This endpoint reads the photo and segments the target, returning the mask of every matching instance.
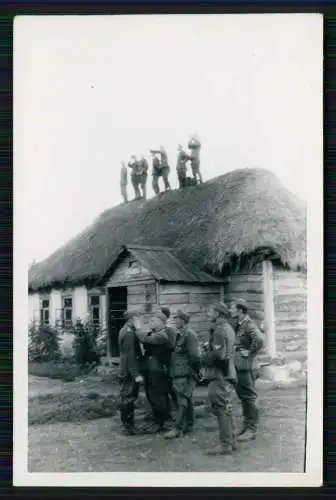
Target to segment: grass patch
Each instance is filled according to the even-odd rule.
[[[32,375],[54,379],[60,379],[64,381],[72,381],[83,374],[88,372],[88,370],[84,371],[81,367],[69,361],[64,361],[62,362],[29,362],[28,367],[28,373]]]
[[[29,400],[28,421],[29,425],[35,425],[56,422],[77,422],[93,420],[101,418],[108,417],[115,415],[118,410],[118,401],[115,395],[101,395],[97,393],[92,392],[85,394],[66,393],[56,394],[49,393],[37,396]]]

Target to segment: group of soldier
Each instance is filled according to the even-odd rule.
[[[176,170],[180,189],[188,186],[197,184],[197,182],[202,183],[202,178],[200,170],[200,154],[201,144],[196,135],[189,136],[188,147],[188,151],[181,145],[178,146],[178,154]],[[122,161],[120,183],[121,193],[125,203],[128,201],[127,187],[128,181],[128,168],[131,168],[131,180],[135,195],[135,199],[146,199],[147,195],[147,182],[149,165],[144,155],[141,155],[138,159],[136,155],[132,155],[131,159],[127,164]],[[152,157],[152,185],[155,195],[160,193],[159,179],[162,178],[163,182],[164,191],[170,190],[171,186],[169,181],[170,167],[166,150],[162,145],[159,150],[150,150]],[[186,164],[190,162],[192,178],[187,176],[188,169]]]
[[[228,307],[222,302],[212,303],[207,312],[211,325],[208,338],[202,349],[196,334],[189,326],[190,316],[180,309],[173,318],[168,308],[162,308],[153,312],[149,322],[149,328],[146,328],[141,311],[126,312],[127,320],[119,334],[120,360],[120,412],[123,431],[129,435],[141,433],[156,433],[164,431],[165,439],[176,439],[192,431],[194,423],[193,394],[202,370],[208,382],[208,397],[213,412],[217,419],[219,432],[219,448],[209,450],[208,454],[231,455],[237,448],[237,442],[255,440],[259,417],[255,384],[257,376],[256,356],[263,346],[263,335],[248,314],[248,304],[243,300],[237,299]],[[149,422],[145,422],[137,428],[135,425],[134,414],[135,405],[142,383],[152,411]],[[244,421],[242,428],[237,432],[233,414],[232,403],[236,393],[240,399],[242,406]]]

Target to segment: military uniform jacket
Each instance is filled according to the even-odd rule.
[[[140,372],[142,364],[142,356],[140,344],[138,339],[135,334],[135,329],[131,326],[126,323],[122,328],[119,333],[119,340],[120,362],[120,376],[123,377],[131,376],[135,378],[140,375]]]
[[[156,157],[154,157],[152,161],[152,175],[155,176],[160,176],[160,160]]]
[[[146,159],[145,158],[141,160],[140,159],[139,164],[138,171],[139,175],[146,175],[148,172],[148,163]]]
[[[168,157],[166,151],[156,150],[152,150],[152,152],[153,152],[160,155],[160,168],[169,168]]]
[[[196,162],[199,161],[201,145],[199,141],[195,139],[191,139],[188,144],[188,148],[190,149],[190,157],[192,162]]]
[[[181,329],[177,329],[174,350],[172,353],[171,366],[170,374],[172,378],[187,377],[197,377],[200,369],[200,353],[199,342],[196,333],[187,327]]]
[[[137,331],[137,337],[143,345],[145,350],[145,368],[150,371],[161,371],[168,372],[170,363],[171,354],[174,346],[172,345],[171,336],[171,332],[168,331],[167,326],[162,329],[157,331],[151,331],[148,333]]]
[[[182,151],[180,151],[178,155],[177,162],[177,168],[176,166],[177,171],[182,172],[186,172],[187,170],[186,162],[190,159],[188,154],[186,152]]]
[[[249,370],[257,368],[256,356],[262,348],[264,343],[264,339],[263,335],[248,315],[246,315],[242,322],[237,324],[235,328],[236,334],[235,348],[236,352],[235,357],[235,362],[237,370]],[[248,357],[243,357],[241,353],[241,349],[249,351]]]
[[[203,363],[206,367],[205,373],[205,377],[209,380],[221,379],[222,378],[235,382],[236,380],[235,357],[235,334],[231,325],[227,322],[216,322],[210,330],[209,347],[209,351],[204,354],[202,358]]]

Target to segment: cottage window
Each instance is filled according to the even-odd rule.
[[[49,312],[50,304],[50,300],[45,298],[41,299],[40,318],[40,323],[43,324],[49,324],[50,318],[50,310]]]
[[[72,298],[70,297],[63,297],[63,324],[64,328],[71,327],[73,323],[73,315]]]
[[[89,298],[89,305],[90,317],[93,324],[99,324],[100,322],[100,296],[98,295],[91,295]]]

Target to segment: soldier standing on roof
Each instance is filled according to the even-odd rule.
[[[165,435],[165,439],[172,439],[180,437],[183,433],[187,433],[192,430],[194,419],[192,396],[198,380],[200,371],[200,351],[198,339],[196,333],[188,327],[190,316],[179,309],[175,317],[177,330],[176,335],[174,350],[172,354],[171,369],[171,374],[174,391],[177,397],[177,401],[178,405],[174,428]]]
[[[122,162],[122,164],[120,174],[120,185],[121,193],[125,204],[126,203],[128,202],[127,190],[128,178],[128,173],[127,168],[125,162]]]
[[[145,200],[147,196],[146,186],[148,174],[148,167],[149,169],[148,163],[144,156],[145,155],[141,155],[138,166],[139,170],[138,169],[139,176],[139,180],[142,192],[142,196]]]
[[[160,161],[157,155],[157,154],[152,151],[151,150],[152,158],[152,186],[155,194],[158,194],[160,191],[158,180],[160,176]]]
[[[132,169],[131,175],[131,179],[135,194],[135,199],[139,199],[141,198],[141,194],[139,188],[140,181],[139,178],[139,163],[137,159],[136,155],[132,155],[130,162],[128,163],[128,167]]]
[[[195,181],[197,182],[197,176],[200,183],[202,183],[203,182],[202,177],[200,170],[200,154],[201,144],[197,136],[194,134],[195,135],[189,137],[188,147],[190,151],[190,158],[192,174]]]
[[[170,168],[169,166],[167,153],[164,147],[162,145],[159,150],[151,150],[151,153],[160,155],[160,163],[159,168],[160,176],[162,176],[164,184],[165,191],[167,191],[171,189],[170,183],[169,182],[169,178]]]
[[[187,169],[186,163],[190,159],[189,155],[185,152],[181,144],[180,146],[179,144],[178,149],[177,167],[176,167],[179,185],[179,189],[180,188],[186,187]]]
[[[127,320],[125,324],[120,331],[119,336],[120,364],[120,416],[124,432],[129,435],[135,434],[134,417],[134,408],[139,392],[139,387],[143,380],[141,373],[142,363],[142,356],[140,343],[135,334],[134,319],[137,313],[126,312],[125,316]]]

